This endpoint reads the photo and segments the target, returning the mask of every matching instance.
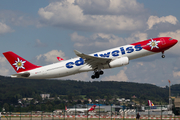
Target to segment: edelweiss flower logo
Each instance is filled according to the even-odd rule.
[[[26,61],[23,61],[18,58],[16,59],[18,60],[14,62],[16,63],[12,64],[16,66],[14,67],[17,67],[17,71],[20,69],[18,68],[22,68],[25,69],[24,64]]]
[[[153,48],[159,48],[158,45],[158,43],[161,41],[158,41],[151,39],[151,41],[148,41],[150,42],[146,45],[150,45],[152,51]]]

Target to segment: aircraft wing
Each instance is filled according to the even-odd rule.
[[[108,58],[97,57],[88,55],[80,52],[76,50],[74,50],[75,54],[85,60],[85,63],[91,66],[93,69],[96,68],[100,65],[108,64],[112,59]]]

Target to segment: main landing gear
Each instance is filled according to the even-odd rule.
[[[162,55],[162,56],[160,57],[165,58],[164,52],[163,50]]]
[[[101,70],[99,71],[94,71],[94,75],[91,76],[92,80],[93,79],[101,77],[99,76],[105,73]]]

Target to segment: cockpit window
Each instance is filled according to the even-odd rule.
[[[169,40],[173,40],[173,38],[169,38]]]

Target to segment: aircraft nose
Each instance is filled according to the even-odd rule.
[[[173,39],[174,44],[176,44],[178,41],[179,40]]]
[[[174,39],[173,38],[170,42],[173,47],[178,41],[179,40]]]

